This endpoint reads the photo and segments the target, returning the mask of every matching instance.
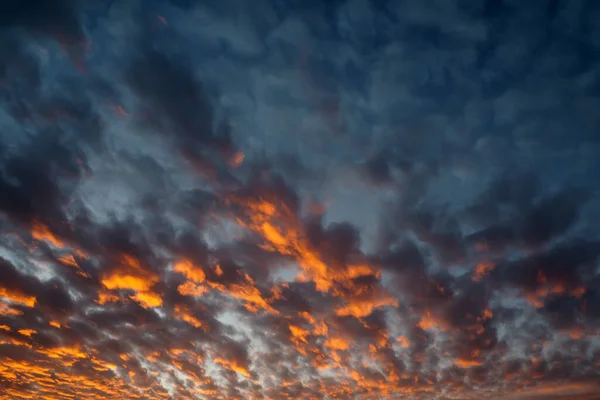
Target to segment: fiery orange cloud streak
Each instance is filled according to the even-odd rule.
[[[47,242],[58,248],[62,248],[64,246],[64,242],[53,234],[48,227],[39,221],[35,220],[33,223],[31,234],[34,239]]]

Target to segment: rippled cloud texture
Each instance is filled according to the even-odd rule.
[[[600,155],[600,2],[583,0],[299,1],[292,0],[136,1],[37,1],[1,2],[0,21],[0,396],[7,399],[550,399],[600,400],[600,209],[598,176]]]

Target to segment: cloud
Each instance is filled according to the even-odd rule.
[[[589,57],[598,43],[594,19],[597,7],[588,2],[551,1],[535,5],[511,1],[447,2],[428,7],[404,1],[378,3],[364,0],[287,4],[265,0],[242,6],[236,2],[33,2],[27,6],[3,5],[0,10],[0,378],[0,393],[7,398],[245,399],[250,398],[381,399],[407,397],[418,399],[527,398],[595,400],[600,362],[599,261],[598,208],[596,117],[598,63]]]

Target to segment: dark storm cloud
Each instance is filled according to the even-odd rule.
[[[79,16],[75,8],[76,3],[70,0],[60,0],[51,2],[46,0],[36,0],[25,4],[7,3],[2,6],[2,20],[0,20],[0,25],[4,28],[23,28],[46,34],[52,33],[52,29],[64,31],[65,34],[69,34],[78,37],[83,36],[83,28],[80,23]]]
[[[501,179],[482,195],[478,201],[467,209],[465,217],[478,223],[487,225],[484,229],[469,235],[468,240],[473,243],[483,246],[489,246],[490,250],[500,250],[509,245],[542,246],[566,233],[577,222],[583,208],[592,197],[590,190],[579,187],[569,187],[561,188],[558,192],[547,194],[540,193],[540,182],[530,175],[512,178]],[[509,206],[513,215],[502,215],[502,209],[506,210]]]
[[[500,274],[495,274],[498,278],[502,276],[511,283],[530,288],[547,282],[552,283],[561,283],[572,288],[591,281],[587,280],[595,273],[596,267],[595,262],[600,252],[597,242],[576,241],[561,244],[548,251],[537,254],[509,264],[500,270]],[[563,267],[569,264],[569,268]]]
[[[74,303],[59,281],[50,281],[42,283],[34,277],[22,273],[7,260],[0,259],[1,267],[2,265],[0,280],[2,283],[3,290],[7,292],[9,298],[12,291],[16,297],[35,298],[35,303],[43,310],[61,314],[69,314],[73,309]],[[24,301],[27,303],[34,299]]]
[[[216,177],[218,167],[208,158],[211,153],[226,158],[231,157],[234,150],[227,121],[218,121],[202,83],[196,79],[190,66],[181,61],[173,60],[146,45],[140,52],[125,74],[126,81],[141,102],[139,106],[140,111],[159,134],[172,136],[173,143],[183,157],[202,173]]]
[[[67,194],[62,192],[57,181],[59,176],[65,176],[76,182],[81,172],[81,168],[78,162],[77,154],[57,142],[60,138],[53,136],[38,138],[19,154],[15,155],[7,154],[3,166],[3,179],[1,184],[3,190],[2,211],[20,222],[30,222],[34,217],[51,218],[61,214],[61,208],[66,202]]]
[[[64,207],[69,201],[70,195],[79,182],[89,170],[86,165],[85,146],[98,146],[103,126],[88,92],[82,88],[81,83],[66,78],[57,80],[55,90],[50,93],[42,90],[42,59],[35,52],[35,38],[50,37],[60,40],[84,40],[83,29],[73,3],[38,1],[24,5],[4,4],[0,32],[3,37],[0,100],[3,106],[1,160],[2,213],[15,223],[30,225],[35,218],[52,227],[55,232],[61,233],[65,231]]]
[[[413,397],[417,399],[478,397],[592,399],[597,387],[599,313],[598,234],[592,218],[598,207],[596,117],[598,101],[597,8],[592,2],[560,0],[527,4],[509,0],[451,1],[425,5],[407,1],[255,2],[249,5],[233,2],[34,2],[0,7],[0,211],[3,218],[0,278],[0,394],[7,397],[166,399],[300,398],[353,399]]]
[[[31,44],[30,39],[52,39],[64,49],[67,55],[75,64],[79,68],[83,68],[83,61],[86,37],[77,6],[77,2],[69,0],[48,1],[44,0],[36,0],[28,3],[4,3],[0,11],[0,34],[3,38],[2,57],[0,64],[0,80],[4,80],[7,70],[16,67],[21,71],[30,73],[29,78],[34,77],[30,74],[38,70],[36,66],[32,63],[31,54],[27,55],[26,45]]]

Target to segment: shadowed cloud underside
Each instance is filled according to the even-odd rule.
[[[410,399],[599,400],[600,394],[600,184],[600,113],[600,2],[580,0],[367,1],[222,0],[106,1],[36,0],[0,7],[0,396],[7,399]]]

